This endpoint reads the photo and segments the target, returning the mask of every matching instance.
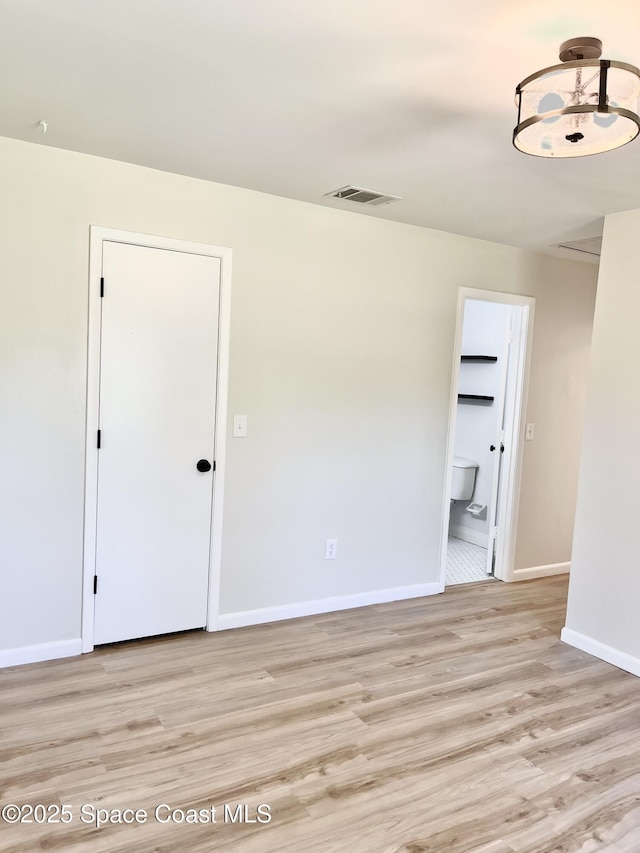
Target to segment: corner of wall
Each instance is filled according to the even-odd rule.
[[[587,653],[607,663],[611,664],[636,676],[640,676],[640,658],[635,657],[585,635],[565,626],[561,633],[561,639],[564,643]]]

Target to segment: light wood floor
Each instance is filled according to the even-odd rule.
[[[67,825],[0,825],[0,850],[16,853],[45,850],[81,853],[220,851],[227,853],[540,853],[579,851],[640,852],[640,680],[559,642],[566,600],[565,577],[516,584],[484,583],[455,587],[440,596],[214,634],[196,633],[105,648],[85,657],[0,671],[0,802],[72,805],[73,821]],[[80,821],[80,806],[147,809],[148,823],[97,829]],[[153,819],[153,808],[162,803],[177,809],[217,807],[216,824],[160,824]],[[223,805],[247,804],[252,818],[259,803],[271,806],[270,824],[224,823]]]

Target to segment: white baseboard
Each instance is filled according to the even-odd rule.
[[[519,581],[568,573],[571,565],[569,561],[563,563],[559,563],[527,568],[514,569],[512,580]]]
[[[488,548],[488,534],[476,530],[471,528],[456,524],[451,524],[449,528],[449,534],[454,537],[479,546],[484,548]]]
[[[384,603],[433,595],[443,592],[439,582],[428,583],[374,591],[365,593],[304,602],[219,615],[218,629],[222,630],[296,618]]]
[[[617,667],[637,676],[640,676],[640,659],[587,636],[565,626],[561,632],[561,640],[566,643]]]
[[[73,656],[81,654],[81,639],[53,642],[0,651],[0,668],[32,663]]]

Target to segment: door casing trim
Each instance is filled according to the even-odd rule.
[[[85,431],[85,473],[81,644],[83,653],[94,650],[94,619],[95,599],[93,589],[95,571],[97,518],[98,452],[96,439],[99,422],[101,327],[100,279],[102,274],[102,243],[108,241],[220,258],[220,293],[215,438],[215,455],[216,469],[213,481],[211,538],[206,630],[218,631],[225,475],[230,335],[232,249],[170,238],[119,230],[92,225],[90,231],[88,322],[87,343],[87,401]]]
[[[462,349],[462,336],[464,305],[467,299],[498,303],[520,308],[522,312],[522,323],[517,340],[513,342],[517,349],[512,355],[516,369],[515,386],[515,405],[507,431],[507,437],[510,447],[506,456],[502,482],[506,486],[502,490],[498,508],[500,530],[496,552],[495,575],[500,580],[511,582],[519,579],[515,573],[515,552],[524,447],[524,423],[527,407],[530,366],[532,353],[535,298],[517,294],[471,288],[459,287],[452,371],[449,421],[446,456],[445,484],[442,517],[439,583],[441,593],[446,589],[447,548],[454,449],[460,357]]]

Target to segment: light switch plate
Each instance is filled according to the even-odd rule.
[[[247,437],[247,415],[234,415],[233,426],[233,437]]]
[[[525,440],[530,441],[534,439],[534,433],[535,427],[533,423],[527,423],[525,431]]]

